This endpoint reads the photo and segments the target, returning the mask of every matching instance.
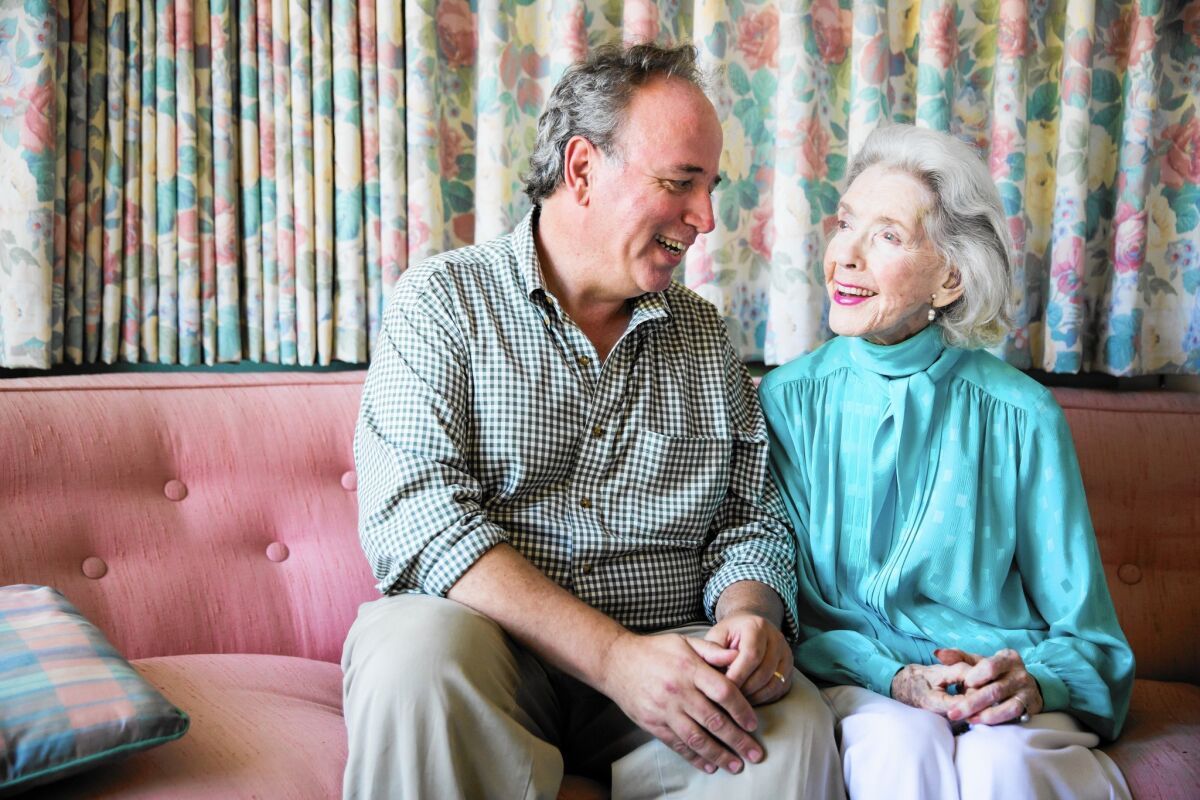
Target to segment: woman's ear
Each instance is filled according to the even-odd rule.
[[[943,308],[958,300],[963,293],[961,274],[957,268],[950,267],[947,277],[938,291],[934,295],[935,300],[934,304],[936,308]]]
[[[573,136],[564,147],[564,186],[578,205],[587,205],[589,201],[591,185],[598,162],[598,152],[591,142],[581,136]]]

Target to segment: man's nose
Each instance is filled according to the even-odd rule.
[[[711,196],[707,191],[699,190],[689,200],[684,218],[684,222],[695,229],[701,234],[710,233],[715,227],[715,220]]]

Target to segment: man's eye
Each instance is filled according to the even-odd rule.
[[[673,191],[684,192],[689,191],[692,186],[692,180],[672,180],[668,182]]]
[[[838,218],[836,225],[839,230],[845,230],[849,228],[849,224],[844,220]]]

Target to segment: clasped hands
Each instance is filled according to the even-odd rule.
[[[1026,670],[1022,659],[1014,650],[1004,649],[989,657],[950,648],[944,648],[933,651],[940,663],[931,665],[910,664],[898,671],[892,680],[892,698],[911,706],[928,710],[945,717],[952,722],[993,725],[1020,719],[1024,714],[1032,715],[1042,711],[1044,702],[1036,681]],[[949,690],[951,686],[957,687],[953,695]]]
[[[602,689],[637,724],[662,741],[695,767],[711,774],[720,768],[738,774],[747,762],[756,763],[764,758],[763,746],[751,735],[758,723],[752,707],[779,699],[792,687],[792,653],[780,630],[760,616],[747,613],[727,616],[710,629],[703,639],[675,634],[643,635],[627,633],[615,640],[607,655],[607,678]]]

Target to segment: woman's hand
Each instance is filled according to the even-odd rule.
[[[945,648],[934,651],[941,664],[949,668],[968,668],[963,675],[959,694],[953,698],[947,716],[951,721],[965,720],[972,724],[995,725],[1039,713],[1043,708],[1044,702],[1036,681],[1026,670],[1022,659],[1016,651],[1009,649],[1001,650],[990,658],[952,648]]]
[[[969,664],[959,663],[957,664],[936,664],[932,665],[910,664],[899,670],[893,678],[891,690],[892,698],[916,708],[927,710],[946,717],[959,698],[947,691],[951,685],[961,684],[970,668]]]

